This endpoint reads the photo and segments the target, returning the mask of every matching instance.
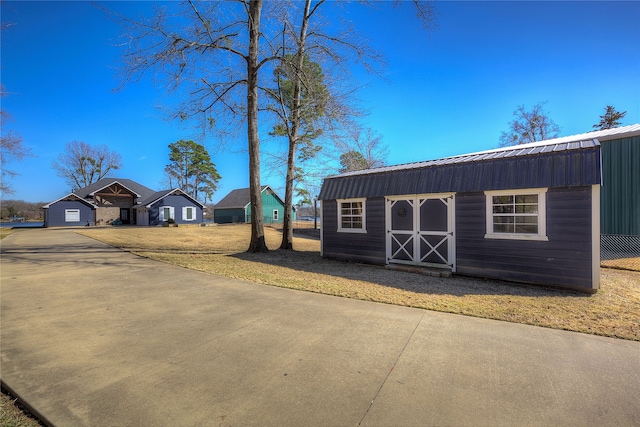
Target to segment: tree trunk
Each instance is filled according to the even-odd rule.
[[[292,203],[293,183],[295,175],[296,140],[289,142],[289,148],[286,179],[285,196],[282,240],[281,242],[280,249],[291,250],[293,249],[293,236]]]
[[[302,23],[296,56],[296,65],[298,76],[295,81],[291,129],[289,136],[289,146],[285,194],[283,233],[280,249],[293,250],[293,228],[292,213],[293,205],[292,201],[293,197],[293,182],[295,178],[295,171],[296,149],[298,141],[298,131],[300,127],[301,86],[300,75],[303,69],[306,40],[311,0],[306,0],[305,5]]]
[[[247,58],[247,118],[248,134],[250,201],[251,205],[251,239],[248,252],[267,252],[264,230],[264,220],[261,194],[260,171],[260,143],[258,133],[258,46],[260,34],[260,19],[263,0],[251,0],[249,7],[249,54]]]

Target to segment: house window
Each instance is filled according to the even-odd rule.
[[[161,206],[159,210],[159,220],[162,221],[167,221],[170,219],[175,219],[175,216],[174,207],[170,206]]]
[[[338,208],[338,232],[366,233],[366,218],[365,199],[347,199],[343,200],[337,200]]]
[[[279,217],[279,211],[276,209],[274,209],[273,212],[273,221],[278,221]]]
[[[195,207],[183,207],[182,210],[182,219],[185,221],[195,221],[196,219],[196,212]]]
[[[486,191],[486,233],[485,238],[500,239],[548,240],[546,231],[546,189],[530,189],[526,190]]]
[[[65,222],[79,222],[80,220],[80,210],[78,209],[65,209]]]

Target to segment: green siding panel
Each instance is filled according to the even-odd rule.
[[[601,234],[640,235],[640,136],[635,137],[626,138],[602,142],[601,152],[602,156],[602,174],[603,178],[601,192]]]
[[[238,208],[230,208],[226,209],[214,209],[214,222],[219,224],[230,223],[241,223],[245,222],[245,214],[244,209]]]

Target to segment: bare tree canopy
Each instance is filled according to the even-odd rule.
[[[501,133],[500,140],[500,147],[504,147],[529,143],[554,138],[558,136],[560,129],[558,125],[550,118],[547,115],[543,108],[546,102],[540,102],[535,105],[531,111],[527,111],[523,105],[519,106],[514,112],[514,120],[509,123],[509,130]]]
[[[351,138],[343,142],[339,143],[341,173],[347,172],[381,167],[385,165],[386,159],[388,155],[388,147],[383,143],[382,136],[377,133],[371,128],[363,129],[355,128],[351,133]]]
[[[615,128],[621,126],[620,120],[624,118],[626,114],[626,111],[622,112],[618,112],[613,106],[607,105],[605,108],[605,114],[601,116],[599,123],[593,125],[593,128],[596,129],[603,130]]]
[[[157,10],[150,19],[132,19],[112,14],[124,26],[126,39],[123,57],[123,85],[151,72],[167,89],[181,92],[169,116],[182,121],[195,119],[203,132],[237,133],[245,123],[249,156],[249,177],[252,232],[249,252],[267,251],[264,238],[260,175],[260,142],[258,132],[258,111],[267,108],[261,94],[272,89],[264,80],[278,65],[283,69],[284,58],[290,58],[292,91],[287,107],[290,143],[296,144],[309,135],[301,127],[301,109],[306,105],[299,101],[305,90],[301,78],[307,57],[324,71],[330,63],[338,76],[342,76],[342,82],[354,83],[346,77],[354,62],[370,70],[376,70],[372,65],[379,58],[367,45],[366,41],[354,31],[351,24],[334,13],[327,19],[320,19],[311,26],[311,19],[327,0],[301,2],[290,0],[264,2],[260,0],[216,1],[187,0],[179,5],[171,3]],[[435,21],[431,3],[414,0],[418,15],[428,29]],[[290,162],[287,183],[285,213],[291,210],[293,168]],[[289,158],[295,159],[295,148],[289,151]]]
[[[7,169],[6,165],[10,159],[21,160],[26,156],[31,156],[30,150],[24,146],[22,137],[11,130],[7,130],[7,123],[11,117],[9,113],[0,109],[0,128],[2,132],[0,139],[0,167],[1,171],[0,186],[0,193],[7,194],[12,194],[14,191],[8,180],[9,178],[18,175],[14,170]],[[6,96],[6,92],[4,86],[0,85],[0,98]]]
[[[72,141],[66,144],[65,151],[59,154],[56,160],[52,161],[52,166],[60,177],[64,178],[68,185],[74,190],[85,187],[105,177],[112,171],[119,170],[122,166],[121,155],[111,150],[105,145],[94,147],[82,141]]]
[[[180,91],[179,101],[170,117],[181,120],[196,120],[203,131],[216,130],[226,132],[237,132],[245,125],[249,158],[249,180],[252,215],[252,230],[249,252],[267,252],[265,239],[260,177],[260,144],[258,132],[258,115],[259,103],[258,90],[260,69],[275,58],[260,49],[260,41],[264,36],[261,25],[263,0],[218,1],[202,2],[189,0],[178,5],[170,3],[158,9],[152,18],[136,20],[113,14],[124,28],[126,41],[122,68],[124,84],[150,73],[163,82],[167,89]]]

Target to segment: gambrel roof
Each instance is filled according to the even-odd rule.
[[[606,141],[640,135],[640,125],[632,125],[619,128],[597,131],[515,146],[420,162],[349,172],[325,178],[319,197],[320,200],[366,197],[383,197],[393,195],[456,192],[469,192],[508,189],[581,186],[601,184],[600,140]]]

